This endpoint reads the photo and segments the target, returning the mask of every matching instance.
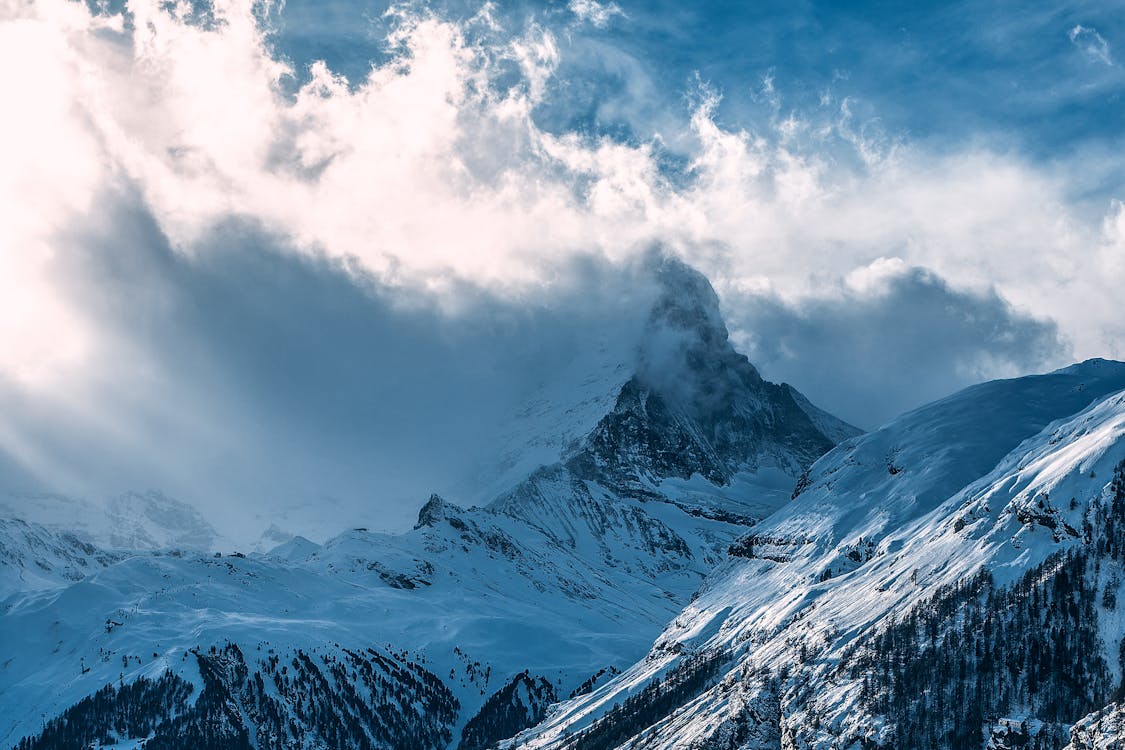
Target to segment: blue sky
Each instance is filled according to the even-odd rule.
[[[1051,201],[1066,203],[1067,219],[1101,224],[1125,191],[1125,66],[1119,58],[1125,33],[1125,3],[968,3],[662,2],[636,3],[499,3],[489,9],[500,29],[468,26],[485,43],[538,26],[551,31],[560,56],[532,113],[536,125],[550,133],[576,133],[635,144],[653,143],[670,180],[681,180],[698,146],[690,134],[690,112],[703,95],[718,95],[710,118],[722,129],[772,141],[783,139],[793,153],[825,163],[822,180],[846,184],[897,149],[938,160],[985,152],[1053,182]],[[383,4],[298,2],[290,1],[272,19],[276,51],[295,65],[297,83],[310,60],[321,59],[356,83],[393,56],[383,41],[396,19]],[[919,399],[936,395],[951,382],[944,372],[920,395],[904,395],[881,407],[869,396],[859,409],[850,404],[859,394],[823,394],[858,424],[875,424]],[[1073,352],[1065,329],[1059,351],[994,374],[1014,374],[1034,361],[1044,364],[1092,354],[1119,355],[1114,336],[1102,337],[1102,349],[1081,345]],[[986,268],[971,274],[978,290],[1003,284],[987,274],[987,265],[1020,263],[1021,247],[990,260],[984,246],[965,250],[984,256]],[[452,19],[471,19],[482,10],[480,4],[449,3],[418,5]],[[776,377],[800,379],[801,362],[776,367]],[[1050,324],[1051,316],[1020,299],[1022,310]],[[767,336],[758,358],[786,347]],[[794,136],[778,136],[785,122],[802,123]],[[745,308],[727,295],[736,322]],[[974,335],[961,332],[963,345],[973,347]],[[898,391],[889,381],[878,392]],[[1055,246],[1047,254],[1074,252]]]
[[[431,490],[450,490],[492,451],[506,413],[597,344],[628,351],[644,311],[643,260],[656,246],[687,261],[713,280],[735,342],[770,379],[794,383],[818,404],[866,428],[981,379],[1043,371],[1091,356],[1125,357],[1125,324],[1119,304],[1125,261],[1125,160],[1122,154],[1125,8],[1121,3],[1062,4],[555,3],[377,3],[233,0],[172,4],[151,0],[94,4],[42,0],[0,11],[0,94],[18,115],[0,121],[0,293],[8,301],[0,332],[0,491],[60,491],[94,497],[153,486],[251,526],[281,507],[331,502],[357,523],[402,527]]]
[[[573,25],[562,40],[563,60],[557,83],[567,104],[551,106],[556,128],[580,124],[616,132],[642,123],[596,116],[610,98],[629,99],[631,89],[656,97],[628,103],[632,109],[677,111],[697,76],[723,92],[722,120],[747,126],[774,114],[762,90],[763,80],[771,77],[783,110],[816,111],[851,99],[858,120],[880,128],[890,137],[954,146],[975,138],[1051,161],[1082,150],[1107,150],[1121,146],[1120,114],[1125,75],[1113,43],[1125,34],[1125,7],[1120,3],[975,3],[623,2],[613,4],[604,26]],[[385,56],[381,47],[385,6],[378,3],[327,3],[290,0],[276,16],[278,48],[299,67],[318,58],[357,81]],[[550,26],[574,23],[566,3],[499,3],[496,12],[506,26],[517,28],[531,18]],[[451,17],[468,17],[480,8],[456,3],[439,6]],[[631,77],[647,79],[643,89]]]

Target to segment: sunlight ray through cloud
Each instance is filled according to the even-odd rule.
[[[768,374],[810,384],[813,396],[866,404],[850,418],[875,422],[912,403],[973,379],[1059,364],[1074,356],[1119,355],[1125,329],[1115,301],[1122,260],[1120,203],[1078,203],[1066,170],[973,142],[941,149],[890,131],[845,93],[825,91],[814,110],[789,105],[786,88],[769,73],[757,81],[766,117],[730,118],[723,85],[696,77],[662,99],[650,129],[619,133],[542,122],[583,80],[569,78],[580,18],[598,35],[631,22],[630,12],[612,4],[576,3],[567,14],[541,12],[516,21],[489,5],[462,16],[412,4],[394,6],[378,20],[385,31],[364,74],[348,77],[324,60],[292,60],[280,51],[273,5],[237,0],[192,5],[135,0],[113,8],[54,0],[5,7],[0,18],[0,95],[21,105],[0,123],[1,291],[8,306],[0,327],[0,370],[18,400],[35,388],[82,394],[98,404],[107,383],[142,383],[125,419],[87,414],[83,435],[113,423],[125,446],[145,443],[146,427],[173,393],[187,392],[162,360],[159,314],[200,291],[179,288],[192,273],[234,273],[263,244],[299,263],[325,264],[365,294],[393,296],[397,309],[437,310],[444,321],[479,314],[480,306],[541,304],[560,316],[573,300],[564,290],[584,263],[606,269],[608,286],[621,283],[655,246],[682,258],[712,278],[734,329]],[[965,326],[924,393],[871,388],[859,395],[812,377],[785,351],[830,359],[830,350],[801,337],[809,319],[832,314],[842,298],[892,306],[911,288],[932,293],[933,311],[918,314],[916,336],[926,337],[954,324],[940,315],[944,299],[972,300],[995,321]],[[160,281],[146,299],[111,298],[89,279],[123,266]],[[238,401],[237,388],[200,361],[185,369],[214,384],[211,411]],[[871,372],[907,365],[890,345],[871,348]],[[657,91],[638,59],[620,51],[635,87]],[[187,445],[206,441],[207,430],[169,414]],[[1012,345],[988,353],[991,330],[1016,336]],[[1085,45],[1102,40],[1094,30],[1077,25],[1070,40]],[[185,343],[201,332],[178,320]],[[238,414],[248,433],[256,416]]]

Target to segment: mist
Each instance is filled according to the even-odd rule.
[[[792,383],[823,408],[866,428],[978,380],[1051,369],[1074,359],[1123,354],[1118,280],[1125,271],[1125,208],[1079,181],[1088,151],[1067,167],[968,137],[956,143],[919,140],[884,128],[872,100],[863,108],[835,76],[816,99],[789,96],[784,82],[766,74],[740,80],[741,93],[686,70],[671,78],[641,10],[593,3],[511,9],[392,6],[339,49],[300,50],[300,11],[235,0],[173,7],[145,0],[96,7],[49,0],[0,11],[0,97],[21,104],[0,125],[0,291],[7,302],[0,333],[0,488],[19,497],[50,491],[91,499],[153,487],[195,505],[227,533],[251,537],[272,523],[315,537],[349,525],[402,530],[431,491],[465,504],[485,502],[508,461],[514,425],[529,403],[576,400],[593,377],[612,380],[630,369],[655,291],[645,260],[658,248],[702,271],[715,287],[732,339],[770,379]]]

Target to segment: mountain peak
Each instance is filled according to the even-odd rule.
[[[715,290],[704,275],[677,258],[653,252],[640,273],[649,292],[640,330],[631,329],[630,336],[556,374],[556,380],[535,390],[516,412],[493,478],[484,483],[486,491],[470,494],[474,501],[492,502],[544,464],[566,463],[578,478],[597,481],[636,497],[648,497],[665,478],[688,479],[695,475],[727,487],[737,474],[776,469],[794,479],[827,449],[861,431],[816,408],[793,388],[767,382],[749,360],[733,347]]]
[[[705,276],[678,259],[665,257],[658,262],[654,272],[660,291],[651,311],[639,350],[637,376],[642,382],[674,400],[687,402],[705,397],[714,390],[712,380],[718,376],[720,382],[736,378],[741,384],[755,386],[762,381],[759,373],[744,355],[737,354],[729,340],[729,333],[722,315],[718,296]]]
[[[720,309],[719,298],[705,276],[676,258],[662,257],[654,262],[654,275],[661,288],[642,337],[634,376],[619,389],[614,407],[585,438],[580,449],[568,458],[568,467],[580,478],[595,480],[626,494],[647,497],[658,482],[667,478],[689,479],[696,474],[717,485],[727,485],[739,473],[758,474],[761,469],[778,469],[794,478],[834,445],[860,431],[818,409],[792,387],[766,382],[748,359],[733,348]]]
[[[446,519],[451,511],[456,512],[463,510],[445,501],[440,495],[433,493],[419,511],[417,522],[413,528],[417,530],[426,527],[434,527]]]
[[[1086,750],[1121,747],[1120,671],[1110,671],[1122,643],[1119,602],[1125,599],[1125,408],[1125,366],[1102,360],[1047,374],[980,384],[911,412],[827,454],[810,469],[803,493],[754,527],[730,552],[740,559],[718,569],[642,659],[597,691],[554,710],[546,722],[502,747],[546,749],[614,746],[777,748],[783,736],[799,747],[1015,748],[1036,746]]]
[[[660,292],[650,314],[650,330],[668,329],[689,332],[697,336],[702,344],[718,347],[726,346],[728,339],[728,332],[720,310],[720,301],[710,281],[700,272],[678,259],[664,256],[657,265],[654,273]]]

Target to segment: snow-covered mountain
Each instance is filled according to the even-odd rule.
[[[16,517],[65,533],[78,534],[89,542],[102,548],[124,550],[151,550],[173,548],[208,551],[223,540],[221,536],[194,507],[154,490],[130,492],[108,498],[103,501],[93,501],[54,494],[14,497],[0,497],[0,517]]]
[[[511,480],[478,508],[433,496],[421,507],[414,530],[396,535],[350,529],[320,545],[296,536],[265,553],[204,553],[173,545],[152,531],[130,532],[134,549],[110,549],[59,528],[14,518],[0,524],[0,566],[9,594],[0,605],[0,741],[23,749],[104,746],[163,748],[482,748],[768,750],[1117,749],[1125,735],[1125,363],[1092,360],[1049,374],[981,384],[902,416],[866,436],[820,410],[789,386],[769,384],[730,346],[710,284],[689,269],[671,262],[658,271],[663,290],[631,367],[576,368],[574,389],[547,383],[515,428],[503,471]],[[128,512],[155,524],[182,511],[154,500]],[[519,444],[531,425],[546,425],[542,440]]]
[[[154,491],[142,493],[127,493],[99,503],[57,495],[40,495],[0,500],[0,602],[11,595],[49,590],[78,581],[107,566],[135,554],[163,550],[206,552],[222,538],[193,507]]]
[[[876,431],[841,445],[820,459],[797,483],[793,500],[730,546],[731,559],[713,573],[690,604],[672,620],[645,658],[591,692],[555,706],[544,721],[503,746],[526,748],[1063,748],[1120,747],[1125,639],[1125,443],[1125,364],[1093,360],[1048,375],[982,384],[905,415]]]
[[[147,747],[488,747],[543,719],[550,703],[594,689],[644,653],[662,626],[681,608],[734,542],[788,500],[793,483],[823,453],[858,431],[813,406],[790,386],[768,383],[729,343],[713,290],[702,276],[672,260],[656,270],[662,292],[630,369],[604,368],[576,383],[560,415],[538,401],[531,422],[554,425],[551,438],[514,455],[506,470],[522,472],[483,507],[464,508],[434,495],[422,506],[415,530],[398,536],[350,529],[320,546],[297,536],[265,554],[204,554],[198,545],[156,534],[151,525],[181,511],[154,501],[123,510],[121,537],[71,553],[56,528],[47,547],[21,542],[20,571],[63,564],[64,573],[46,580],[35,597],[20,589],[0,605],[0,743],[38,749],[147,739]],[[568,391],[564,384],[551,384],[542,393]],[[188,513],[181,528],[201,529]],[[525,471],[529,455],[542,462]]]
[[[120,560],[123,555],[102,550],[77,534],[59,531],[17,518],[0,518],[0,600],[13,595],[53,589],[79,581],[96,571]]]

